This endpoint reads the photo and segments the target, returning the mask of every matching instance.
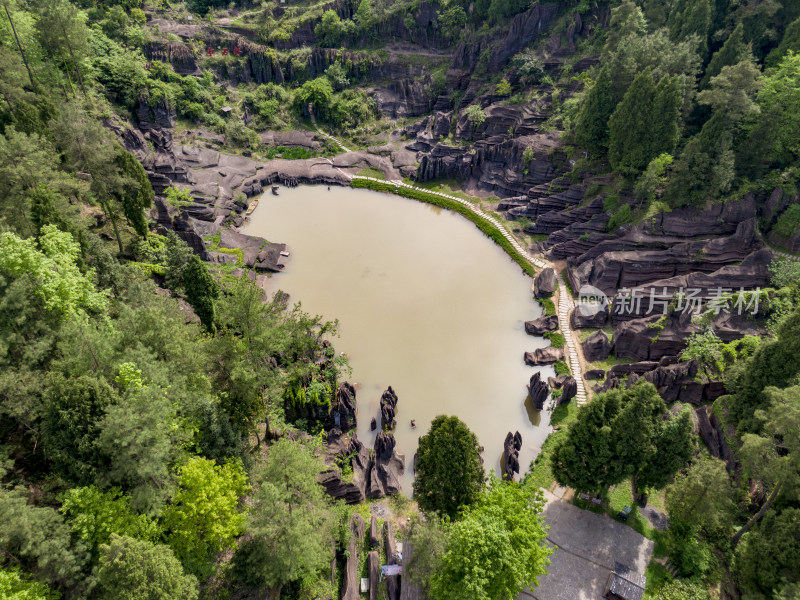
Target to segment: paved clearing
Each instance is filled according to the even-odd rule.
[[[616,521],[607,515],[584,510],[558,498],[546,491],[547,504],[542,512],[549,527],[548,541],[558,547],[552,555],[547,575],[540,577],[538,588],[521,593],[517,600],[601,600],[609,574],[614,570],[617,562],[643,575],[653,553],[653,542],[626,525]]]

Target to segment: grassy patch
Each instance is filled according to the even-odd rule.
[[[216,252],[230,254],[237,256],[236,266],[241,268],[244,264],[243,250],[239,248],[225,248],[219,246],[220,240],[220,234],[218,231],[215,235],[205,238],[210,244],[207,249],[211,252]]]
[[[384,173],[379,169],[373,167],[367,166],[357,172],[358,176],[368,177],[372,177],[378,179],[385,179]]]
[[[555,304],[552,299],[548,298],[538,299],[544,310],[545,316],[552,316],[557,314]]]
[[[263,155],[268,159],[280,158],[284,159],[293,160],[313,158],[317,156],[317,152],[308,148],[300,147],[273,146],[266,149]]]
[[[565,338],[563,334],[557,331],[553,332],[545,332],[543,335],[544,338],[550,340],[552,347],[557,348],[563,348],[566,342]]]
[[[540,452],[532,462],[530,469],[523,479],[523,485],[538,488],[549,489],[555,481],[550,465],[549,456],[559,436],[566,434],[560,430],[549,435],[543,444]]]
[[[664,565],[651,558],[651,560],[645,572],[646,580],[646,589],[644,597],[645,599],[654,597],[657,591],[664,585],[673,579]]]
[[[499,229],[482,217],[458,202],[451,200],[417,189],[364,179],[353,179],[350,187],[371,189],[375,191],[389,192],[442,207],[459,213],[475,223],[480,230],[502,248],[523,270],[527,274],[532,277],[536,274],[534,267],[514,248],[509,240],[503,235]]]
[[[640,512],[634,500],[630,481],[628,480],[603,492],[600,497],[603,501],[602,505],[598,506],[590,502],[585,501],[576,496],[573,503],[582,508],[598,512],[604,512],[614,518],[626,505],[632,509],[625,524],[631,527],[645,537],[655,542],[654,556],[666,556],[666,533],[653,528],[648,520]]]
[[[565,283],[566,288],[571,297],[575,297],[576,295],[570,283],[570,281],[567,275],[567,269],[565,268],[560,273]]]
[[[553,426],[560,427],[564,427],[570,424],[576,420],[578,408],[575,402],[569,402],[567,403],[556,406],[552,411],[550,421]]]
[[[570,375],[571,373],[568,365],[565,361],[561,360],[556,362],[553,366],[555,371],[556,376],[565,375]]]
[[[474,197],[467,194],[460,190],[458,181],[454,179],[450,179],[424,182],[417,182],[409,179],[405,183],[430,190],[458,197],[474,203],[480,203],[480,199]]]

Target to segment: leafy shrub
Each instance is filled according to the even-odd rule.
[[[472,127],[475,128],[479,127],[486,120],[486,115],[479,105],[470,105],[463,111],[466,117]]]
[[[632,212],[629,205],[625,204],[612,214],[608,224],[608,231],[614,231],[621,226],[631,222]]]
[[[566,375],[570,375],[571,373],[570,369],[565,361],[558,361],[553,365],[555,372],[556,376]]]
[[[555,348],[563,348],[566,342],[564,335],[562,333],[555,331],[557,332],[548,332],[544,333],[543,337],[551,341],[551,346]]]

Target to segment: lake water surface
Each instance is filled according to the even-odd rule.
[[[542,315],[540,305],[532,299],[531,281],[507,255],[463,216],[416,201],[371,191],[334,186],[305,186],[279,189],[280,196],[265,193],[242,232],[287,244],[292,255],[285,272],[271,276],[267,291],[284,290],[309,313],[340,321],[340,338],[332,340],[337,351],[348,354],[353,371],[352,381],[360,385],[357,394],[359,439],[371,448],[376,434],[369,430],[371,417],[379,417],[379,397],[390,384],[399,396],[396,435],[398,451],[406,456],[405,494],[410,495],[413,476],[411,467],[419,436],[427,433],[431,419],[440,414],[455,414],[475,432],[484,447],[485,466],[498,474],[506,432],[519,430],[524,440],[519,462],[524,472],[550,431],[548,411],[534,411],[525,386],[535,369],[524,365],[523,353],[548,344],[547,340],[525,335],[523,323]],[[545,368],[542,375],[553,375],[552,368]],[[410,427],[411,418],[416,420],[416,430]]]

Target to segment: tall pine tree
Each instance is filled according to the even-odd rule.
[[[642,172],[653,158],[663,153],[672,153],[677,137],[677,125],[680,107],[680,94],[675,80],[671,77],[664,77],[656,87],[650,70],[645,70],[636,77],[609,120],[609,159],[614,169],[627,174],[636,174]]]

